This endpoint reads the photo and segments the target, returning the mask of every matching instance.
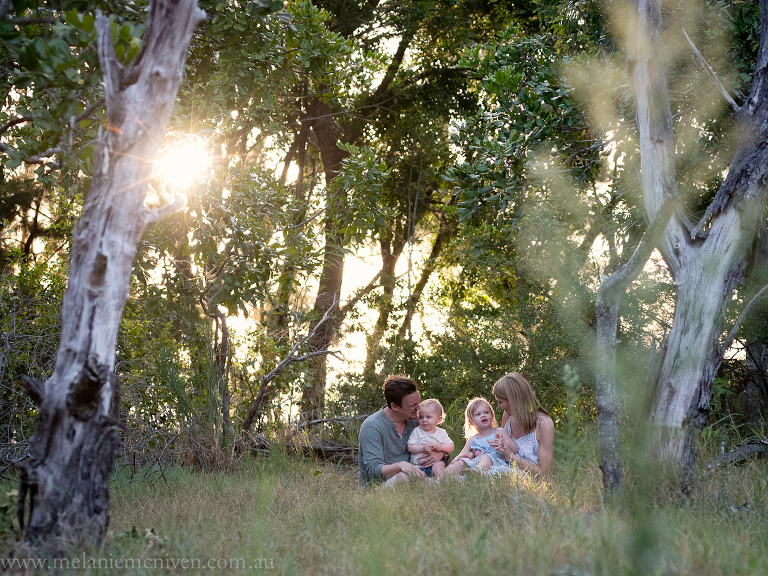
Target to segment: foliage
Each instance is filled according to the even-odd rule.
[[[117,367],[123,386],[123,418],[139,433],[126,436],[126,453],[162,453],[175,433],[192,429],[213,443],[222,430],[222,369],[236,427],[257,398],[261,379],[289,352],[299,333],[318,318],[311,310],[327,250],[349,256],[373,250],[377,256],[421,249],[406,274],[382,277],[347,315],[349,340],[357,332],[368,336],[369,375],[346,366],[326,404],[328,415],[361,413],[381,405],[380,378],[401,371],[418,379],[423,393],[458,411],[467,396],[489,396],[491,383],[510,370],[522,370],[562,429],[574,404],[587,421],[593,414],[594,293],[601,277],[628,257],[645,229],[636,182],[638,152],[619,30],[609,26],[614,4],[539,1],[513,2],[397,0],[380,5],[354,0],[232,3],[210,0],[201,2],[209,17],[193,41],[167,147],[192,136],[210,145],[212,170],[185,191],[154,178],[148,208],[159,207],[184,192],[189,208],[148,230],[138,249],[130,295],[121,326]],[[143,2],[18,2],[0,17],[2,105],[0,109],[0,258],[5,267],[0,278],[2,422],[5,444],[28,438],[35,409],[20,396],[19,377],[26,372],[44,379],[51,372],[72,229],[89,185],[94,141],[105,128],[93,18],[97,7],[111,17],[115,51],[128,64],[141,48]],[[733,149],[732,118],[692,58],[670,55],[669,78],[678,139],[680,186],[690,218],[697,218],[721,182]],[[671,29],[685,28],[720,77],[740,99],[754,72],[760,18],[755,4],[710,0],[694,10],[685,2],[664,5]],[[663,269],[647,271],[622,303],[619,379],[626,402],[643,404],[650,343],[661,341],[671,322],[674,289]],[[292,365],[271,385],[256,428],[263,432],[280,429],[310,379],[306,362]],[[722,371],[714,420],[727,422],[756,381],[746,363],[734,357]],[[765,342],[765,311],[761,308],[743,327],[743,349]],[[317,136],[317,121],[327,113],[339,164],[331,166]],[[411,313],[437,309],[441,323],[405,338]],[[574,367],[579,399],[570,401],[562,384],[564,366]],[[757,279],[740,293],[728,322],[765,282]],[[419,301],[409,283],[422,269],[431,278]],[[436,257],[427,256],[439,237],[447,239]],[[223,351],[223,320],[230,331],[229,349]],[[392,58],[402,44],[402,61]]]

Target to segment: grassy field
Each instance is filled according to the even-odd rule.
[[[627,477],[625,494],[609,506],[601,500],[599,469],[587,459],[556,470],[548,481],[512,476],[494,479],[472,476],[465,481],[440,484],[413,482],[394,490],[357,488],[354,470],[281,455],[246,459],[228,472],[194,473],[181,469],[165,470],[166,483],[160,476],[137,484],[116,477],[112,491],[112,525],[102,550],[72,553],[69,572],[80,574],[259,574],[437,574],[507,574],[588,575],[657,574],[768,574],[768,467],[764,461],[700,476],[691,494],[686,498],[665,484],[663,471],[646,465],[643,474]],[[81,569],[82,562],[97,568]]]

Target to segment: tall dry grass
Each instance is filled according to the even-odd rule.
[[[76,571],[80,574],[252,574],[266,571],[277,574],[538,575],[677,575],[768,574],[768,463],[761,461],[710,472],[701,470],[688,496],[681,493],[668,470],[650,460],[628,468],[624,492],[611,504],[601,500],[600,475],[590,445],[580,457],[561,458],[548,481],[522,476],[508,476],[491,479],[470,475],[464,482],[412,482],[393,489],[358,489],[354,469],[279,454],[245,459],[227,471],[201,473],[174,467],[148,481],[129,483],[125,475],[114,478],[109,536],[101,550],[87,552],[89,559],[131,559],[145,563],[128,570],[101,568]]]
[[[282,456],[246,461],[232,473],[192,474],[175,469],[165,482],[118,487],[113,491],[111,535],[102,553],[189,558],[243,558],[243,565],[224,568],[220,573],[249,574],[258,560],[271,559],[275,574],[604,574],[768,574],[768,541],[765,530],[768,517],[768,470],[765,462],[755,461],[744,467],[701,473],[689,496],[683,496],[673,482],[658,481],[665,472],[662,467],[649,464],[645,470],[628,474],[626,492],[610,505],[601,500],[600,474],[594,463],[584,461],[575,477],[575,487],[563,481],[572,477],[570,470],[558,469],[547,483],[535,478],[509,476],[491,480],[471,475],[466,481],[439,484],[414,482],[392,489],[358,489],[353,470]]]

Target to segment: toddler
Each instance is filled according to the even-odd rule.
[[[482,471],[487,471],[493,466],[510,466],[503,456],[488,442],[503,438],[513,450],[517,447],[515,442],[506,430],[498,427],[494,412],[488,401],[483,398],[474,398],[469,403],[465,412],[465,436],[468,440],[465,446],[454,462],[446,468],[444,472],[451,475],[458,475],[466,468]]]
[[[423,454],[429,454],[433,451],[442,452],[449,454],[454,451],[454,444],[444,429],[437,427],[444,421],[445,417],[442,406],[437,399],[428,399],[421,402],[419,409],[419,427],[413,430],[408,440],[407,449],[411,455],[411,463],[418,465],[418,458]],[[433,476],[438,479],[445,469],[445,463],[441,460],[429,467],[419,466],[421,470],[425,472],[427,476]]]

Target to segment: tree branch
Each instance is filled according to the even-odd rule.
[[[722,344],[720,353],[721,357],[725,352],[731,346],[737,335],[744,320],[761,299],[768,293],[768,285],[766,285],[753,297],[745,307],[734,326]]]
[[[379,270],[369,283],[364,287],[358,290],[353,297],[350,298],[339,311],[341,319],[357,304],[357,302],[363,297],[379,286],[378,282],[383,272]]]
[[[21,116],[14,119],[7,122],[7,123],[0,127],[0,134],[7,132],[10,128],[16,125],[26,122],[32,121],[34,118],[27,116]]]
[[[172,202],[161,207],[153,209],[152,211],[147,210],[145,217],[145,229],[151,227],[164,218],[176,212],[184,210],[187,205],[187,198],[185,195],[181,195]]]
[[[28,375],[23,375],[21,378],[22,384],[30,399],[38,406],[42,403],[44,395],[44,386],[42,382],[36,378]]]
[[[676,197],[667,197],[657,213],[656,217],[649,227],[629,260],[608,276],[604,276],[597,294],[604,294],[607,298],[614,293],[625,290],[629,283],[637,276],[658,243],[660,237],[669,222],[677,207],[678,201]]]
[[[413,29],[405,33],[401,39],[396,52],[389,66],[385,75],[380,84],[370,98],[370,102],[376,102],[385,94],[395,77],[401,66],[405,53],[417,30]]]
[[[702,67],[712,80],[732,109],[737,113],[740,109],[740,108],[727,91],[716,75],[714,71],[694,44],[688,35],[685,29],[681,29],[694,54],[698,59]]]
[[[262,379],[258,393],[243,423],[242,430],[246,433],[250,428],[254,418],[267,391],[267,385],[284,371],[288,364],[295,362],[300,362],[310,358],[326,354],[337,355],[339,351],[333,351],[325,349],[314,351],[302,356],[296,357],[296,353],[298,349],[312,339],[323,324],[329,320],[337,306],[339,300],[335,299],[321,319],[306,336],[296,341],[287,355],[267,374]]]

